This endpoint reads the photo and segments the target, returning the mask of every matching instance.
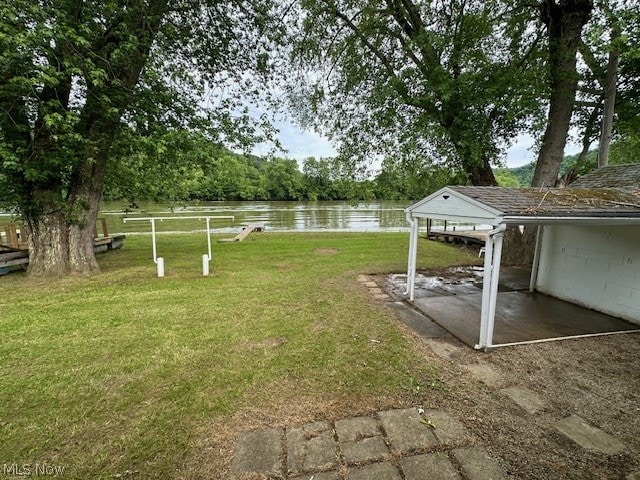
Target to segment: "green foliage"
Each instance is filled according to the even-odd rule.
[[[617,141],[611,145],[610,164],[617,164],[640,163],[640,143],[635,145]],[[517,181],[518,185],[502,185],[505,186],[515,186],[526,187],[530,186],[535,168],[535,162],[518,167],[506,169],[500,169],[496,171],[496,177],[501,178],[504,174],[510,178],[509,182]],[[580,167],[575,173],[578,176],[588,173],[597,168],[597,149],[591,149],[587,154]],[[579,158],[579,154],[565,156],[560,167],[560,176],[575,168]]]
[[[499,186],[506,187],[516,187],[516,188],[521,186],[518,176],[513,173],[508,169],[501,168],[495,171],[495,175]]]
[[[635,162],[640,156],[640,122],[637,115],[640,110],[640,29],[640,12],[634,2],[616,1],[596,1],[592,19],[585,29],[581,51],[584,62],[579,62],[581,78],[577,96],[578,101],[574,115],[574,123],[583,134],[583,142],[588,146],[599,141],[605,80],[607,73],[609,54],[615,48],[620,54],[616,89],[613,143],[609,155],[609,163],[626,163]],[[581,169],[585,170],[591,169],[594,159],[589,158],[589,164]]]
[[[398,200],[405,199],[418,200],[447,185],[466,183],[466,178],[463,172],[453,170],[440,166],[434,166],[426,158],[417,158],[406,160],[398,160],[387,157],[383,162],[381,170],[375,180],[375,190],[378,198]]]
[[[491,181],[477,174],[499,157],[501,143],[511,138],[536,115],[541,113],[539,82],[540,53],[537,32],[542,30],[536,23],[535,10],[519,3],[498,1],[408,2],[377,2],[366,0],[329,2],[301,1],[299,30],[294,33],[294,60],[304,67],[291,90],[292,103],[301,120],[341,141],[341,155],[344,159],[364,161],[383,156],[405,159],[431,157],[447,164],[449,168],[462,169],[475,181]],[[310,68],[316,71],[313,75],[306,74]]]

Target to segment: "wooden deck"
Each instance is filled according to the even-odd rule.
[[[28,250],[16,250],[5,252],[0,251],[0,275],[4,275],[13,271],[27,268],[29,261],[29,255]],[[94,251],[97,253],[101,253],[121,248],[126,237],[123,235],[115,235],[107,238],[98,238],[94,240]]]
[[[219,242],[238,242],[242,241],[249,236],[252,232],[261,232],[265,230],[265,224],[250,224],[245,227],[244,226],[239,234],[232,238],[228,238],[220,239]]]
[[[486,241],[487,231],[485,230],[463,230],[459,231],[430,231],[428,234],[428,240],[441,241],[448,243],[452,243],[468,245],[471,244],[484,245]]]

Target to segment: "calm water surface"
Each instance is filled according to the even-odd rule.
[[[205,216],[233,216],[235,219],[219,219],[211,220],[211,228],[213,232],[225,233],[238,232],[241,226],[251,223],[265,223],[267,231],[335,231],[370,232],[407,231],[408,227],[403,210],[412,202],[395,202],[385,201],[353,203],[334,201],[332,202],[192,202],[175,204],[161,203],[138,203],[135,209],[123,203],[104,203],[100,216],[107,219],[110,233],[143,233],[150,232],[150,221],[122,221],[125,219],[149,217],[181,217],[181,219],[156,221],[156,227],[159,232],[168,231],[175,232],[205,230],[205,220],[189,219],[182,217]]]

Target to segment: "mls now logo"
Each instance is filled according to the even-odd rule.
[[[13,463],[15,464],[3,464],[3,475],[24,476],[63,476],[65,471],[65,466],[56,466],[42,463],[30,464],[23,464],[21,465]]]

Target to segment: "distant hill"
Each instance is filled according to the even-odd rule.
[[[506,186],[526,187],[531,185],[532,180],[535,168],[535,162],[530,163],[519,167],[511,168],[503,168],[495,169],[496,178],[501,185]],[[578,177],[595,169],[597,165],[597,150],[593,149],[588,152],[585,160],[581,168],[576,172]],[[579,154],[565,156],[560,167],[560,178],[569,170],[575,166],[578,160]],[[611,163],[638,163],[640,159],[622,161],[617,157],[613,157]]]

